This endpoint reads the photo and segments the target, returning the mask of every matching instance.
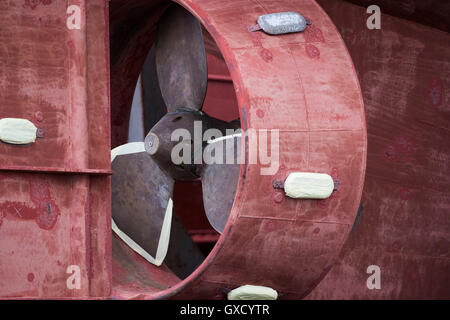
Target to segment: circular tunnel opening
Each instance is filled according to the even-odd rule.
[[[111,22],[111,62],[112,146],[119,150],[125,144],[143,142],[144,138],[168,113],[173,112],[167,105],[161,90],[157,69],[157,54],[158,29],[167,12],[175,7],[182,8],[179,4],[171,3],[150,3],[146,2],[138,11],[136,7],[121,8],[124,17],[117,18],[115,7],[111,8],[111,18],[116,20]],[[175,286],[195,272],[215,246],[221,234],[211,224],[205,211],[202,180],[201,176],[193,179],[174,179],[172,196],[173,206],[167,252],[161,265],[154,264],[116,232],[113,232],[112,247],[113,269],[113,295],[122,298],[130,298],[141,296],[151,297],[162,291]],[[239,111],[233,83],[226,64],[219,48],[204,26],[200,25],[204,48],[207,68],[207,85],[200,111],[207,117],[213,119],[211,127],[218,121],[225,123],[239,122]],[[145,178],[129,179],[116,179],[113,173],[112,184],[112,202],[113,220],[118,201],[123,212],[128,202],[123,187],[128,191],[132,199],[136,199],[136,194],[129,185],[138,180],[145,184]],[[131,170],[133,159],[123,159],[121,167],[126,167],[126,177],[145,175],[145,171],[139,163]],[[175,115],[170,122],[177,124],[182,123],[182,115]],[[126,219],[133,219],[135,206],[126,212]],[[143,202],[147,201],[144,193],[137,192]],[[208,179],[218,171],[211,168]],[[237,187],[237,179],[234,183],[232,201]],[[154,231],[154,237],[162,236],[162,228],[160,233]],[[138,232],[145,232],[145,222]],[[123,232],[133,240],[134,235]],[[119,26],[128,26],[127,31]],[[113,171],[120,170],[113,165]],[[124,45],[118,46],[118,41]],[[210,210],[207,205],[206,211]]]

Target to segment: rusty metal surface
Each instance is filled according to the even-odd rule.
[[[87,175],[60,175],[21,173],[0,173],[0,187],[2,195],[0,202],[0,257],[2,262],[0,266],[0,298],[58,298],[70,297],[87,298],[91,296],[104,297],[109,296],[110,284],[110,244],[109,197],[105,197],[104,192],[109,193],[109,178],[91,178]],[[66,285],[67,276],[66,269],[73,264],[79,266],[81,273],[81,290],[69,290]],[[91,234],[91,229],[100,231]]]
[[[382,13],[381,30],[368,30],[365,26],[366,17],[365,8],[347,3],[328,0],[318,1],[331,17],[345,40],[358,72],[365,101],[368,129],[368,148],[367,171],[362,200],[362,212],[335,266],[308,298],[313,299],[450,299],[450,221],[449,217],[450,193],[449,161],[450,151],[449,139],[450,105],[448,90],[450,86],[449,33],[391,16]],[[370,275],[366,272],[369,265],[379,265],[381,273],[381,290],[369,290],[365,284]],[[430,10],[443,15],[436,7],[446,7],[450,3],[443,1],[410,1],[405,3],[416,4],[417,13]]]
[[[113,162],[112,167],[114,171],[112,178],[112,216],[119,229],[129,236],[152,256],[155,258],[159,242],[160,235],[169,200],[172,196],[174,180],[158,167],[157,163],[145,152],[117,156]]]
[[[260,176],[258,165],[245,165],[241,170],[236,197],[227,226],[212,252],[195,272],[181,282],[169,269],[153,267],[118,242],[111,248],[110,231],[109,177],[94,177],[84,174],[38,176],[36,181],[21,173],[2,173],[5,188],[0,233],[5,240],[0,256],[10,263],[1,265],[1,279],[11,279],[1,289],[1,297],[104,297],[109,295],[113,279],[115,298],[207,297],[220,299],[222,290],[248,283],[271,286],[279,291],[282,298],[303,297],[325,275],[341,248],[356,215],[365,167],[365,127],[362,101],[352,63],[339,36],[330,20],[313,1],[261,1],[254,3],[238,0],[226,2],[205,0],[199,2],[181,1],[183,5],[196,15],[218,44],[233,79],[243,129],[280,129],[280,170],[273,176]],[[12,6],[2,11],[4,23],[16,38],[31,42],[31,56],[27,48],[19,48],[18,54],[11,54],[15,48],[8,48],[1,53],[10,69],[2,75],[6,84],[20,87],[8,87],[6,92],[23,96],[2,97],[10,112],[24,111],[17,116],[29,119],[32,108],[24,109],[31,103],[44,106],[43,116],[36,114],[36,121],[50,121],[44,126],[46,146],[38,150],[14,149],[5,164],[30,168],[28,161],[32,158],[36,167],[55,167],[74,172],[109,169],[109,135],[108,118],[108,65],[106,20],[108,16],[106,2],[93,0],[82,2],[85,20],[79,33],[65,30],[63,13],[66,8],[60,1]],[[127,128],[129,105],[136,80],[147,53],[154,41],[157,21],[169,3],[161,1],[128,1],[112,0],[111,5],[111,69],[113,145],[121,144]],[[329,172],[341,181],[341,189],[328,201],[298,201],[282,197],[272,186],[272,180],[285,178],[289,172],[298,170]],[[315,25],[306,33],[272,37],[247,32],[247,25],[266,12],[291,11],[299,8]],[[81,266],[81,290],[70,291],[66,286],[68,264]],[[56,67],[38,78],[49,80],[25,82],[10,77],[29,70],[40,72],[39,65]],[[111,250],[114,258],[112,279],[110,261]],[[62,54],[46,53],[50,46]],[[32,36],[50,41],[31,41]],[[41,24],[39,29],[34,28],[33,22]],[[21,190],[13,196],[9,190]]]
[[[222,288],[232,288],[248,283],[273,287],[283,299],[304,297],[324,277],[336,258],[353,224],[359,204],[365,168],[366,140],[363,104],[357,78],[344,44],[330,19],[314,1],[263,1],[253,2],[237,0],[227,2],[205,0],[196,2],[186,1],[179,2],[193,12],[218,44],[231,75],[237,97],[242,129],[280,129],[280,169],[274,176],[260,176],[258,165],[246,165],[242,167],[235,201],[226,227],[216,246],[198,269],[187,278],[166,290],[154,293],[141,288],[123,297],[156,298],[224,298]],[[272,180],[283,180],[291,171],[323,171],[340,180],[342,186],[330,199],[323,201],[301,201],[285,198],[272,188]],[[300,10],[314,24],[302,34],[289,34],[274,38],[261,33],[250,33],[247,29],[262,13]],[[140,42],[136,37],[120,49],[121,55],[131,57]],[[126,12],[133,7],[125,1],[113,0],[110,5],[116,16],[119,11]],[[111,81],[116,84],[122,71],[127,72],[126,64],[118,60],[112,66],[116,73]],[[149,20],[147,25],[134,34],[142,34],[155,28],[157,18]],[[152,5],[149,1],[134,1],[133,6],[144,11]],[[120,102],[112,102],[127,105],[126,84],[122,84]],[[120,29],[121,21],[111,19],[112,30]],[[117,144],[122,134],[117,122],[118,134],[114,138]],[[147,37],[146,45],[151,46],[152,40]],[[134,88],[131,79],[127,86]]]
[[[450,20],[448,17],[450,10],[450,2],[441,0],[404,0],[400,1],[392,0],[379,0],[375,3],[370,0],[350,0],[346,1],[366,8],[374,4],[378,5],[383,13],[400,18],[422,24],[422,25],[442,30],[446,32],[450,32]],[[323,2],[317,1],[321,4]],[[342,2],[344,0],[338,0]]]
[[[9,117],[25,118],[31,121],[39,128],[45,130],[45,137],[37,140],[34,144],[19,148],[2,143],[0,145],[0,169],[12,167],[16,170],[32,170],[36,167],[41,168],[58,168],[58,171],[78,171],[109,170],[109,164],[104,155],[109,151],[109,123],[98,120],[109,117],[108,61],[105,4],[101,1],[88,1],[89,5],[81,4],[83,22],[79,30],[70,30],[65,26],[66,16],[60,13],[65,12],[68,4],[56,1],[30,6],[20,2],[1,2],[2,31],[0,35],[1,47],[1,69],[0,80],[2,87],[0,98],[0,118]],[[86,22],[85,12],[92,9],[92,14]],[[93,58],[85,56],[88,49]],[[87,70],[95,70],[88,77]]]
[[[198,20],[182,7],[176,4],[172,4],[166,11],[159,21],[158,26],[157,36],[155,44],[156,56],[156,67],[161,91],[169,111],[173,111],[181,107],[200,110],[203,104],[206,92],[207,80],[207,70],[206,57],[201,28]]]
[[[108,24],[108,4],[102,0],[77,1],[81,11],[80,29],[68,29],[66,24],[68,1],[0,1],[0,118],[15,117],[28,119],[45,131],[45,135],[34,144],[18,148],[0,142],[0,298],[73,298],[106,297],[110,295],[111,283],[110,178],[104,175],[110,173],[109,79]],[[69,266],[79,266],[81,286],[79,290],[71,290],[66,284]]]
[[[111,99],[112,145],[125,143],[130,103],[138,75],[148,51],[154,42],[158,19],[171,2],[160,0],[111,0],[110,39],[108,33],[108,2],[101,0],[79,1],[84,19],[79,32],[66,29],[66,1],[0,1],[0,117],[17,117],[29,119],[45,131],[44,137],[31,146],[17,148],[0,143],[0,298],[209,298],[224,299],[226,291],[244,284],[265,285],[277,290],[281,299],[308,297],[312,299],[335,298],[417,299],[449,297],[448,188],[448,126],[448,33],[383,15],[382,30],[370,33],[365,26],[365,8],[334,1],[320,0],[338,27],[356,64],[366,102],[369,127],[368,169],[359,218],[354,221],[360,202],[365,167],[366,145],[366,128],[360,90],[350,57],[334,25],[319,6],[312,0],[277,1],[207,0],[179,2],[196,15],[210,34],[206,47],[215,58],[223,59],[231,74],[243,129],[280,129],[280,169],[274,176],[260,176],[258,165],[244,165],[240,173],[236,197],[227,226],[213,251],[191,275],[182,281],[166,266],[154,267],[115,238],[111,241],[111,178],[107,176],[110,166],[108,48],[111,39]],[[273,181],[283,181],[291,171],[318,171],[328,173],[341,184],[329,200],[313,201],[287,199],[273,187]],[[303,33],[272,37],[259,33],[250,33],[247,28],[262,14],[282,11],[299,11],[314,24]],[[386,11],[413,20],[448,31],[446,20],[435,19],[446,13],[447,2],[430,1],[407,1]],[[368,290],[366,267],[373,264],[381,265],[383,290]],[[81,268],[81,289],[73,291],[66,286],[67,268],[74,265]],[[220,114],[230,122],[233,111],[213,110],[218,97],[209,99],[208,114]]]

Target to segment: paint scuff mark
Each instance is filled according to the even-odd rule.
[[[316,42],[324,42],[325,40],[322,31],[317,27],[313,25],[312,25],[305,29],[305,30],[303,33],[305,40],[307,43]]]
[[[306,52],[309,57],[315,59],[313,58],[317,59],[320,58],[320,50],[315,46],[311,44],[307,44],[305,47]]]
[[[12,219],[25,220],[35,220],[37,224],[41,229],[48,230],[52,229],[56,223],[59,215],[60,215],[60,210],[51,197],[49,184],[45,181],[34,178],[29,181],[29,187],[31,200],[34,206],[31,206],[25,202],[13,201],[6,201],[0,204],[0,227],[7,216]]]
[[[36,9],[39,5],[49,5],[51,4],[53,0],[25,0],[24,5],[24,7],[28,7],[32,9],[32,10]]]

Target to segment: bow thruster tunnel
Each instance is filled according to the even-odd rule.
[[[228,291],[244,285],[266,286],[276,290],[280,299],[296,299],[306,296],[328,272],[339,253],[353,225],[360,203],[364,177],[366,153],[366,129],[363,100],[354,68],[344,43],[330,19],[314,1],[177,1],[132,1],[112,0],[110,4],[111,124],[113,154],[112,209],[114,233],[112,247],[113,297],[126,299],[185,298],[225,298]],[[244,161],[241,165],[174,165],[169,156],[174,143],[169,136],[177,128],[194,134],[194,121],[201,122],[203,129],[214,128],[224,133],[226,129],[241,129],[242,133],[231,136],[232,140],[241,142],[232,152]],[[281,184],[294,172],[325,174],[332,178],[334,187],[330,196],[325,199],[299,199],[286,196]],[[208,250],[200,248],[184,228],[181,203],[187,198],[203,198],[203,208],[189,208],[193,216],[197,210],[206,217],[217,237]],[[127,144],[130,108],[136,83],[140,72],[151,84],[146,94],[153,98],[144,111],[146,142]],[[250,30],[260,15],[291,11],[300,12],[310,23],[303,32],[275,35]],[[233,100],[218,105],[210,98],[216,77],[211,75],[214,66],[211,60],[223,66],[225,74],[220,81],[229,76],[234,89]],[[262,143],[262,136],[270,137],[266,142],[277,145],[278,151],[272,154],[271,163],[249,161],[252,147]],[[181,196],[176,194],[181,185],[185,186]],[[226,146],[224,155],[231,153]]]

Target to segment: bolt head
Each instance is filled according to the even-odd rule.
[[[146,150],[148,154],[153,155],[158,151],[159,147],[159,139],[157,135],[151,132],[150,132],[145,139],[144,143],[145,147]]]

